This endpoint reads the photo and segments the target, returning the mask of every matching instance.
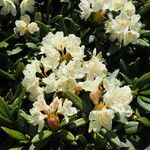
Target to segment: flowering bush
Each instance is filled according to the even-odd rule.
[[[108,0],[25,0],[1,0],[0,3],[0,93],[0,128],[1,136],[0,149],[18,150],[77,149],[130,149],[149,150],[150,146],[149,130],[150,126],[150,81],[149,62],[150,46],[149,42],[150,38],[150,31],[148,15],[150,12],[150,1]]]

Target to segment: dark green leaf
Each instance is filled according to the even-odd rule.
[[[147,103],[142,100],[141,97],[138,96],[137,101],[138,104],[144,109],[150,112],[150,104]]]
[[[7,79],[14,80],[15,80],[14,76],[11,74],[10,74],[7,72],[1,69],[0,70],[0,76]]]
[[[145,117],[140,117],[139,120],[141,123],[148,127],[150,127],[150,120]]]
[[[136,80],[135,85],[136,87],[141,88],[145,86],[145,84],[146,84],[150,83],[150,72],[148,73],[146,73],[138,79]]]
[[[42,141],[50,137],[53,133],[53,132],[49,130],[45,130],[41,132],[33,137],[32,142],[34,144]]]
[[[61,138],[68,141],[74,141],[75,139],[74,135],[70,132],[66,130],[61,130],[59,132],[58,130],[58,134],[62,137]]]
[[[1,127],[3,131],[9,135],[11,137],[16,140],[23,142],[28,142],[28,140],[21,132],[14,130],[4,127]]]

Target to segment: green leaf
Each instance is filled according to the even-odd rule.
[[[58,131],[58,133],[61,137],[63,139],[69,141],[74,141],[75,139],[74,135],[70,132],[66,130],[62,129],[63,130]]]
[[[1,127],[3,131],[9,135],[9,136],[18,141],[24,142],[28,142],[28,140],[21,132],[4,127]]]
[[[137,44],[138,45],[144,47],[149,47],[150,45],[147,41],[142,39],[138,39]]]
[[[5,102],[4,98],[0,97],[0,113],[3,117],[4,116],[9,120],[11,117],[11,113],[7,103]]]
[[[120,60],[120,66],[122,70],[126,75],[130,73],[129,72],[126,64],[121,58]]]
[[[68,91],[67,91],[65,92],[64,93],[65,97],[66,97],[71,101],[72,101],[75,106],[76,107],[82,111],[86,112],[87,113],[88,113],[92,110],[86,105],[87,104],[83,102],[79,97],[72,93]]]
[[[0,48],[7,48],[7,47],[9,44],[7,42],[3,41],[1,42],[0,43]]]
[[[150,120],[145,117],[140,117],[139,120],[141,123],[148,127],[150,127]]]
[[[80,142],[81,144],[86,145],[88,142],[84,135],[81,134],[76,136],[76,140]]]
[[[82,118],[81,118],[79,119],[78,119],[74,121],[71,122],[69,127],[72,128],[80,127],[81,126],[86,124],[86,120]]]
[[[147,103],[150,103],[150,98],[143,96],[139,96],[141,100]]]
[[[140,33],[142,36],[150,36],[150,30],[141,30]]]
[[[1,114],[0,115],[0,122],[7,123],[9,124],[13,122]]]
[[[121,74],[123,78],[126,82],[127,84],[132,85],[133,84],[132,80],[127,77],[127,76],[122,73]]]
[[[17,110],[21,107],[23,100],[24,97],[26,92],[25,88],[21,87],[23,88],[20,90],[22,90],[19,96],[20,97],[17,97],[14,101],[11,106],[11,107],[14,112],[17,108]]]
[[[143,6],[141,7],[138,13],[141,15],[144,15],[150,11],[150,1],[147,2],[149,3],[147,3]]]
[[[8,56],[12,56],[18,54],[22,52],[22,48],[20,47],[16,47],[16,48],[10,51],[7,51]]]
[[[22,147],[17,147],[13,148],[8,149],[10,150],[22,150],[24,148]]]
[[[36,44],[29,42],[25,44],[28,45],[26,46],[33,50],[39,49]]]
[[[133,121],[129,121],[131,122],[127,122],[124,127],[125,127],[125,133],[129,134],[133,134],[137,133],[138,129],[139,122]]]
[[[150,95],[150,89],[144,91],[142,91],[138,94],[145,95]]]
[[[109,48],[107,52],[107,56],[111,56],[119,51],[119,48],[117,44],[115,44],[113,45]]]
[[[150,83],[150,72],[149,72],[147,73],[146,73],[138,79],[136,80],[135,85],[136,87],[141,88],[145,86],[146,84]]]
[[[53,132],[49,130],[45,130],[43,131],[38,134],[34,136],[31,142],[34,144],[42,141],[50,137],[53,133]]]
[[[7,79],[11,80],[15,80],[14,76],[11,74],[10,74],[7,72],[1,69],[0,70],[0,76]]]
[[[142,100],[141,97],[138,96],[137,101],[138,104],[144,109],[150,112],[150,104],[147,103]]]
[[[148,147],[143,150],[150,150],[150,144]]]

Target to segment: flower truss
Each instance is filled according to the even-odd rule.
[[[46,103],[44,99],[45,94],[55,93],[69,91],[79,96],[80,96],[80,92],[85,92],[89,93],[89,100],[93,101],[94,109],[89,113],[90,126],[89,131],[99,132],[102,126],[108,130],[111,130],[113,119],[117,113],[122,118],[130,117],[132,114],[132,110],[129,104],[132,100],[132,95],[129,86],[123,86],[122,88],[120,81],[108,73],[106,66],[103,61],[101,54],[96,55],[96,50],[93,51],[93,55],[90,59],[85,61],[84,46],[81,46],[81,39],[72,34],[68,35],[69,36],[64,36],[63,32],[56,32],[54,35],[51,31],[45,38],[43,38],[40,55],[42,55],[40,60],[35,59],[31,61],[31,63],[27,65],[24,71],[24,78],[22,84],[30,94],[30,99],[34,102],[33,107],[30,111],[32,119],[28,119],[30,123],[35,125],[39,124],[39,131],[41,131],[44,125],[44,121],[47,117],[47,121],[51,128],[56,127],[59,125],[59,118],[57,114],[62,114],[68,123],[68,117],[73,115],[77,113],[77,109],[71,106],[72,102],[68,100],[65,100],[62,105],[62,99],[55,98],[49,106]]]
[[[43,128],[45,123],[45,120],[47,120],[48,127],[54,130],[58,127],[59,127],[60,123],[60,115],[64,116],[64,117],[67,123],[69,121],[69,117],[76,114],[77,113],[77,109],[74,107],[72,107],[72,102],[67,99],[63,100],[58,98],[59,97],[55,97],[51,103],[49,104],[51,105],[47,105],[45,99],[43,97],[39,96],[37,101],[33,103],[33,108],[29,110],[31,115],[21,115],[24,116],[28,121],[28,122],[34,125],[38,125],[38,132],[42,131]]]
[[[140,37],[140,33],[139,32],[141,29],[142,25],[140,21],[140,15],[138,14],[136,14],[136,10],[135,7],[131,1],[123,0],[81,0],[79,6],[81,10],[81,18],[87,20],[93,12],[97,16],[105,16],[107,13],[108,19],[105,23],[106,34],[107,33],[111,34],[110,35],[110,40],[114,41],[117,39],[121,45],[123,43],[124,46],[127,46],[129,43],[136,44],[139,37]],[[112,12],[116,12],[118,14],[117,16]],[[119,11],[119,15],[118,13]]]

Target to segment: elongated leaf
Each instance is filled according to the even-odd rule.
[[[58,130],[58,134],[62,137],[61,138],[68,141],[74,141],[75,139],[74,135],[70,132],[66,130],[61,130],[59,132]]]
[[[82,118],[78,119],[74,121],[71,122],[69,127],[71,128],[75,128],[86,124],[86,120]]]
[[[126,75],[130,73],[129,72],[126,64],[121,58],[120,60],[120,66],[122,70]]]
[[[0,70],[0,76],[7,79],[14,80],[15,80],[14,76],[11,74],[10,74],[7,72],[1,69]]]
[[[125,75],[121,73],[122,77],[123,77],[127,84],[132,85],[133,83],[131,79],[130,79]]]
[[[150,95],[150,89],[143,91],[138,94],[145,95]]]
[[[53,132],[49,130],[45,130],[41,132],[33,137],[32,142],[33,144],[34,142],[34,144],[42,141],[50,137],[53,133]]]
[[[136,87],[141,88],[145,86],[145,84],[146,84],[150,83],[150,72],[148,73],[147,73],[140,77],[140,78],[136,80],[135,85]]]
[[[148,127],[150,127],[150,120],[145,117],[140,117],[139,120],[141,123]]]
[[[148,42],[142,39],[138,39],[137,44],[138,45],[144,47],[149,47],[150,45]]]
[[[7,103],[5,102],[4,98],[0,97],[0,113],[1,115],[7,117],[5,118],[10,119],[11,117],[11,113]]]
[[[84,145],[88,143],[88,142],[84,135],[81,134],[76,136],[76,140],[80,142],[80,143]]]
[[[141,100],[147,103],[150,103],[150,98],[143,96],[139,96]]]
[[[141,97],[138,97],[137,99],[137,103],[144,109],[148,111],[150,111],[150,104],[147,103],[142,100]]]
[[[0,42],[0,48],[6,48],[9,44],[7,42],[3,41],[4,42]]]
[[[9,135],[9,136],[18,141],[27,142],[28,142],[28,140],[21,132],[14,130],[4,127],[1,127],[3,131]]]
[[[25,92],[26,92],[25,88],[22,87],[22,90],[18,98],[15,99],[11,106],[13,111],[20,108],[22,104],[24,96],[25,96]]]
[[[22,150],[24,148],[22,147],[17,147],[9,149],[10,150]]]

